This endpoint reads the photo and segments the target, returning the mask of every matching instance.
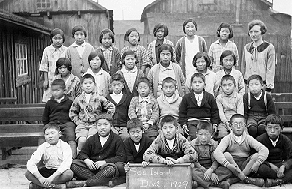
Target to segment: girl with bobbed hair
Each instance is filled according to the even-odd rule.
[[[148,64],[152,66],[158,63],[159,63],[159,58],[160,56],[158,52],[159,47],[163,44],[167,44],[174,48],[174,47],[173,43],[169,40],[168,40],[164,37],[168,36],[168,28],[166,25],[162,24],[156,24],[153,30],[153,34],[156,39],[149,44],[148,47],[147,51],[148,61],[149,61]],[[173,56],[175,57],[175,52]]]

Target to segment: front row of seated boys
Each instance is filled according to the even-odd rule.
[[[247,130],[244,116],[239,114],[233,115],[230,120],[231,130],[230,134],[223,138],[217,147],[215,140],[211,139],[212,129],[212,124],[206,121],[201,121],[197,127],[197,138],[190,142],[182,135],[178,132],[178,126],[177,119],[171,115],[167,115],[162,118],[160,122],[160,126],[161,130],[157,138],[153,141],[145,135],[143,135],[143,124],[138,118],[134,118],[127,122],[127,126],[130,138],[123,142],[120,136],[114,133],[113,134],[110,116],[107,114],[99,116],[96,127],[97,133],[88,139],[79,153],[76,159],[72,161],[72,152],[68,144],[59,139],[61,135],[59,126],[55,124],[46,124],[44,131],[46,142],[39,146],[30,159],[27,164],[27,171],[25,175],[27,179],[31,181],[30,188],[52,187],[57,188],[70,188],[88,186],[113,186],[125,182],[125,172],[129,171],[129,167],[123,165],[128,162],[139,163],[146,167],[150,163],[161,163],[170,166],[181,163],[194,163],[193,174],[193,187],[201,186],[208,189],[211,185],[223,188],[229,188],[231,184],[241,181],[245,183],[261,186],[271,187],[290,182],[292,178],[292,144],[291,140],[281,133],[283,126],[281,117],[277,115],[269,115],[266,119],[265,125],[266,132],[255,139],[251,136],[247,134]],[[40,167],[37,166],[40,161],[44,165]],[[72,180],[74,174],[77,180]]]

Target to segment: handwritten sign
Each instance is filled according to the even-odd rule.
[[[151,164],[143,168],[141,164],[130,164],[130,169],[127,175],[127,189],[162,189],[160,188],[169,189],[173,188],[178,189],[192,189],[191,163],[186,163],[184,164],[177,164],[172,167],[166,165],[160,164]]]

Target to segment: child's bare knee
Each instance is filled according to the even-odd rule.
[[[62,177],[66,180],[71,180],[73,177],[73,171],[69,169],[65,171],[62,175]]]

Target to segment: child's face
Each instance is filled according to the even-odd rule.
[[[102,38],[102,45],[106,48],[110,48],[108,47],[112,46],[112,39],[108,33],[106,34],[104,34]]]
[[[172,97],[175,92],[176,88],[173,82],[165,82],[162,87],[163,94],[167,97]]]
[[[209,130],[201,129],[197,131],[197,137],[199,141],[202,145],[204,145],[208,144],[211,138],[211,132],[210,134]]]
[[[188,36],[194,36],[196,32],[196,28],[194,24],[192,23],[194,22],[188,22],[185,26],[185,31]]]
[[[250,39],[251,37],[252,41],[256,42],[262,39],[262,34],[260,28],[261,28],[260,25],[254,25],[249,31]]]
[[[66,66],[64,65],[62,65],[62,66],[58,68],[58,71],[61,75],[61,77],[65,77],[69,75],[70,73],[70,72]]]
[[[128,70],[132,70],[136,65],[136,59],[134,55],[126,55],[124,60],[126,69]]]
[[[222,87],[223,92],[227,95],[228,95],[232,94],[235,88],[234,82],[232,80],[228,79],[227,80],[223,80],[222,83],[221,87]]]
[[[130,44],[134,46],[138,44],[139,36],[138,32],[136,31],[132,31],[129,36],[128,39]]]
[[[176,134],[177,129],[173,122],[168,122],[170,123],[164,123],[162,127],[162,132],[166,139],[171,140],[175,137],[175,132]]]
[[[95,87],[95,85],[94,81],[90,78],[86,79],[85,79],[82,84],[82,88],[84,91],[84,92],[88,94],[89,93],[93,92]]]
[[[222,59],[222,64],[224,69],[231,70],[234,65],[234,61],[235,61],[232,55],[229,55],[227,56]]]
[[[99,57],[98,56],[94,57],[89,63],[90,63],[90,66],[92,70],[96,70],[100,68],[101,66],[101,61]]]
[[[124,86],[122,82],[118,81],[113,81],[111,84],[112,89],[114,94],[120,94],[121,93]]]
[[[143,132],[141,127],[137,127],[135,128],[131,128],[129,131],[129,135],[132,140],[136,143],[139,143],[142,138],[142,136]]]
[[[206,68],[207,64],[204,58],[202,57],[197,59],[195,65],[196,63],[196,67],[198,71],[204,71],[208,68],[207,67]]]
[[[231,127],[232,131],[233,132],[235,136],[241,136],[243,133],[245,129],[245,119],[243,118],[234,118],[231,123]]]
[[[205,84],[202,78],[198,77],[194,77],[192,83],[191,82],[192,88],[193,89],[195,93],[201,93],[203,90],[205,86]]]
[[[148,84],[144,82],[140,82],[137,87],[138,94],[142,97],[146,97],[148,96],[150,92],[150,88]]]
[[[171,58],[171,52],[167,50],[163,50],[160,54],[160,64],[165,67],[169,66]]]
[[[96,126],[97,130],[97,132],[100,136],[104,137],[108,136],[111,130],[111,123],[106,119],[99,119],[97,122]]]
[[[156,33],[156,38],[159,40],[163,40],[164,38],[164,28],[159,28]]]
[[[248,87],[251,93],[252,94],[256,96],[260,95],[262,88],[263,90],[263,85],[261,83],[258,79],[253,79],[248,83]]]
[[[52,43],[54,47],[61,47],[63,44],[63,38],[61,34],[56,34],[52,39]]]
[[[51,88],[51,92],[54,99],[59,99],[63,97],[64,95],[64,88],[63,90],[62,86],[58,85],[52,85]]]
[[[221,41],[222,40],[228,40],[229,38],[230,32],[229,28],[221,28],[219,33]]]
[[[276,140],[281,133],[282,129],[280,125],[279,124],[275,124],[269,123],[265,126],[267,127],[265,128],[270,139],[271,138],[272,140]]]
[[[46,142],[47,142],[52,145],[54,145],[58,143],[59,139],[59,138],[61,135],[61,133],[55,129],[53,128],[49,128],[45,130],[44,135]]]
[[[74,38],[77,44],[80,45],[84,43],[85,37],[84,32],[82,31],[76,31],[74,35]]]

